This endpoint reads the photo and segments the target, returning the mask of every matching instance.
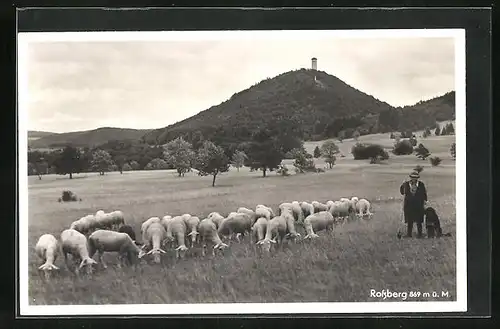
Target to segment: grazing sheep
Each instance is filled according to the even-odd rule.
[[[334,201],[330,208],[329,207],[329,211],[333,217],[340,221],[340,220],[345,221],[349,216],[351,207],[350,202],[348,202]]]
[[[268,207],[263,205],[257,205],[256,208],[255,215],[256,213],[256,218],[264,217],[268,219],[269,220],[274,217],[274,213],[271,208]]]
[[[99,227],[99,223],[94,215],[88,215],[83,217],[78,220],[71,223],[70,228],[75,230],[83,234],[86,234],[93,230],[97,229]]]
[[[58,254],[58,247],[59,247],[57,239],[53,235],[49,234],[43,234],[39,239],[35,247],[36,254],[44,263],[37,269],[44,271],[45,277],[47,279],[49,279],[52,270],[59,270],[59,268],[53,264],[57,258]]]
[[[220,213],[216,212],[212,212],[206,217],[209,218],[210,218],[216,226],[217,230],[219,228],[222,222],[223,220],[224,222],[225,217],[223,217]]]
[[[255,238],[255,241],[260,241],[264,239],[265,237],[268,222],[266,218],[262,217],[260,217],[253,225],[251,229],[251,237]],[[251,238],[251,243],[253,242]]]
[[[214,217],[217,218],[217,216],[209,216],[201,221],[199,225],[198,230],[200,234],[200,242],[202,245],[202,255],[205,256],[205,250],[208,243],[213,245],[212,251],[212,255],[215,255],[215,249],[222,250],[228,246],[227,244],[223,243],[218,234],[218,229],[216,224],[212,218]]]
[[[168,223],[172,218],[172,216],[168,215],[165,216],[164,215],[160,221],[160,222],[164,227],[166,231],[168,227]],[[157,217],[152,217],[155,218]],[[154,221],[156,221],[155,219]],[[148,223],[147,225],[149,225]]]
[[[181,216],[176,216],[169,220],[167,226],[166,237],[167,241],[176,241],[178,246],[175,250],[176,252],[176,257],[178,258],[181,256],[178,251],[184,252],[188,249],[185,243],[185,238],[188,231],[188,227],[186,221],[190,216],[183,215]]]
[[[159,217],[150,217],[150,218],[143,222],[141,226],[141,230],[142,240],[144,244],[145,244],[147,240],[146,233],[147,230],[150,225],[154,223],[160,223],[161,221]],[[163,225],[166,231],[166,225]],[[164,218],[165,220],[165,217]]]
[[[282,216],[277,216],[272,219],[267,223],[266,232],[264,239],[259,240],[256,244],[261,246],[262,250],[269,253],[271,243],[278,243],[282,248],[282,243],[287,233],[287,223],[286,219]]]
[[[252,210],[244,207],[239,207],[237,211],[239,213],[244,213],[250,216],[252,221],[252,225],[254,224],[257,219],[256,213]]]
[[[98,224],[101,229],[113,229],[114,227],[118,227],[121,225],[125,224],[123,212],[118,210],[119,211],[113,211],[109,213],[105,213],[102,211],[98,211],[95,216],[97,220]]]
[[[314,209],[313,205],[307,202],[301,202],[300,205],[301,206],[304,218],[314,213]]]
[[[327,211],[316,213],[308,216],[304,221],[304,226],[307,234],[303,239],[310,239],[314,238],[319,237],[315,232],[323,230],[329,230],[329,231],[333,230],[334,219],[331,213]]]
[[[296,232],[295,225],[295,219],[292,208],[285,207],[282,212],[280,216],[284,218],[286,223],[286,228],[287,232],[286,237],[294,239],[300,236],[300,234]]]
[[[192,238],[186,241],[190,243],[190,247],[193,247],[197,241],[199,233],[198,232],[198,226],[200,222],[200,221],[199,217],[194,216],[190,216],[187,220],[185,220],[186,225],[189,232],[187,236]]]
[[[365,216],[371,219],[373,215],[370,211],[371,205],[369,201],[365,199],[358,199],[354,204],[355,209],[358,217],[359,218],[361,219],[365,217]]]
[[[322,211],[326,211],[328,210],[328,206],[325,204],[321,203],[317,201],[312,201],[311,203],[313,207],[314,211],[314,213],[317,213]]]
[[[281,215],[283,211],[287,208],[292,212],[295,222],[296,222],[302,225],[303,224],[304,216],[302,209],[300,205],[297,201],[295,201],[291,203],[283,203],[279,206],[278,215],[279,216]]]
[[[119,228],[118,232],[123,233],[124,233],[128,234],[134,243],[137,244],[136,239],[136,237],[134,229],[129,225],[123,225]]]
[[[166,237],[166,233],[165,229],[162,224],[158,221],[159,222],[154,222],[147,226],[144,235],[144,243],[143,250],[151,248],[146,254],[147,255],[152,254],[154,258],[154,263],[160,263],[161,260],[160,253],[167,253],[161,248],[162,240]]]
[[[98,258],[103,267],[108,268],[102,257],[105,252],[118,252],[122,256],[126,257],[130,264],[136,263],[138,259],[142,258],[146,253],[136,245],[130,236],[126,233],[118,232],[107,230],[97,230],[90,235],[88,240],[89,248],[89,256],[92,257],[97,250],[98,254]]]
[[[240,243],[240,235],[244,235],[247,232],[251,232],[252,222],[252,218],[249,214],[243,213],[231,212],[226,219],[222,221],[218,229],[219,236],[227,236],[231,237],[233,233],[236,233],[236,240]]]
[[[98,264],[96,261],[89,257],[88,242],[86,236],[79,232],[73,229],[66,229],[61,234],[61,241],[62,251],[65,259],[66,267],[70,268],[68,261],[68,254],[71,254],[74,260],[82,261],[76,271],[77,275],[80,269],[82,269],[85,265],[89,274],[92,270],[92,265]]]

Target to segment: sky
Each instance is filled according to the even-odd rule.
[[[218,40],[130,41],[30,42],[27,49],[28,129],[60,133],[93,129],[100,127],[114,127],[144,129],[161,128],[194,115],[226,100],[232,95],[261,81],[291,70],[311,67],[311,57],[318,58],[318,69],[335,76],[354,87],[394,106],[410,105],[455,90],[454,38],[378,38],[282,39],[265,39],[253,38]]]

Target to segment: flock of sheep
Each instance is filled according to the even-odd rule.
[[[121,211],[105,212],[100,210],[94,215],[88,215],[72,223],[69,228],[63,231],[60,236],[60,242],[51,234],[42,235],[35,246],[36,254],[44,263],[39,267],[49,279],[51,271],[60,269],[54,263],[61,250],[68,270],[72,268],[68,259],[69,255],[80,264],[75,268],[76,275],[84,266],[89,273],[97,262],[92,258],[97,251],[99,261],[103,268],[107,267],[102,257],[105,252],[118,252],[121,260],[132,264],[147,255],[152,255],[155,264],[161,262],[161,253],[166,253],[162,247],[176,241],[176,258],[182,257],[184,252],[197,244],[202,245],[202,255],[205,256],[207,245],[211,246],[212,256],[218,250],[222,250],[229,246],[220,238],[234,238],[239,242],[241,236],[249,233],[251,243],[256,242],[264,252],[270,252],[271,243],[281,245],[286,238],[294,240],[301,235],[295,230],[295,225],[303,226],[306,233],[304,239],[313,239],[318,237],[316,232],[324,230],[333,230],[334,224],[344,222],[353,215],[359,218],[372,218],[369,200],[352,197],[351,199],[343,198],[337,201],[329,201],[325,204],[315,201],[310,203],[294,201],[290,203],[283,203],[279,206],[277,216],[271,208],[264,205],[257,205],[255,211],[243,207],[225,217],[217,212],[212,212],[203,220],[189,214],[177,216],[152,217],[143,222],[141,226],[142,243],[137,241],[132,227],[125,224],[124,215]]]

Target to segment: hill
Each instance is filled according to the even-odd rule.
[[[336,119],[349,118],[346,123],[357,126],[362,124],[361,119],[365,117],[371,117],[384,110],[391,110],[393,107],[348,85],[339,79],[322,71],[301,69],[284,73],[273,78],[264,80],[249,88],[235,94],[228,100],[199,113],[194,116],[164,128],[154,130],[144,136],[144,140],[149,143],[163,143],[182,135],[186,140],[191,140],[195,131],[199,131],[204,138],[213,140],[215,136],[221,139],[236,141],[246,141],[254,130],[265,125],[270,126],[279,125],[282,130],[290,131],[298,137],[305,139],[318,138],[322,137],[329,123]],[[313,78],[316,72],[317,81]]]
[[[28,131],[28,140],[34,140],[47,136],[57,134],[52,132],[38,131]]]
[[[82,131],[47,135],[34,140],[29,140],[29,146],[32,148],[52,148],[61,147],[68,144],[80,147],[91,147],[109,142],[115,140],[138,140],[151,130],[146,129],[142,130],[134,129],[122,128],[102,127],[94,130]]]
[[[277,127],[282,132],[306,140],[318,140],[341,136],[348,139],[357,129],[361,135],[406,130],[417,130],[435,126],[436,121],[449,120],[454,117],[454,92],[410,106],[396,108],[348,85],[336,77],[321,71],[301,69],[284,73],[273,78],[264,80],[243,91],[238,92],[226,101],[201,112],[194,116],[160,129],[153,130],[142,137],[145,142],[151,144],[162,144],[180,136],[194,144],[202,139],[209,139],[220,144],[234,146],[249,139],[254,131],[264,126]]]

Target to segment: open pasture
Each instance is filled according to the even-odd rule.
[[[282,177],[272,173],[264,179],[261,172],[251,172],[246,168],[231,171],[217,178],[216,187],[211,187],[211,177],[201,177],[191,174],[179,179],[173,171],[150,171],[98,174],[79,174],[70,180],[65,176],[47,175],[40,180],[35,176],[29,177],[29,294],[31,304],[107,304],[168,303],[259,302],[336,302],[384,301],[370,296],[370,289],[403,292],[449,292],[449,297],[410,299],[415,300],[455,300],[456,275],[455,226],[455,165],[448,150],[454,136],[432,137],[420,140],[434,154],[444,159],[439,167],[431,167],[428,161],[419,160],[414,156],[393,156],[383,164],[369,165],[368,160],[356,161],[352,159],[348,140],[338,144],[346,158],[339,158],[335,167],[324,173],[301,174]],[[232,242],[222,255],[201,257],[199,248],[190,249],[185,259],[175,261],[174,252],[169,249],[158,266],[145,258],[138,267],[120,267],[115,254],[104,254],[108,264],[106,271],[100,268],[90,276],[76,277],[66,269],[62,255],[54,263],[62,269],[46,283],[36,269],[41,263],[35,255],[34,246],[41,234],[50,233],[57,237],[76,219],[101,209],[106,211],[123,210],[126,223],[133,225],[139,237],[140,224],[149,217],[189,213],[203,218],[215,210],[225,215],[241,206],[255,209],[256,204],[265,204],[275,209],[282,202],[317,200],[323,202],[351,196],[366,198],[371,202],[374,215],[372,221],[357,221],[336,226],[333,233],[319,232],[320,237],[313,241],[288,243],[282,251],[273,250],[269,256],[259,254],[246,236],[241,243]],[[452,232],[452,237],[437,239],[396,239],[397,230],[405,228],[401,222],[402,197],[399,193],[399,186],[417,163],[425,167],[420,177],[427,187],[429,200],[439,213],[444,232]],[[58,199],[64,189],[70,189],[82,198],[82,202],[58,203]],[[303,228],[297,228],[303,237]],[[394,142],[385,135],[388,143]]]

